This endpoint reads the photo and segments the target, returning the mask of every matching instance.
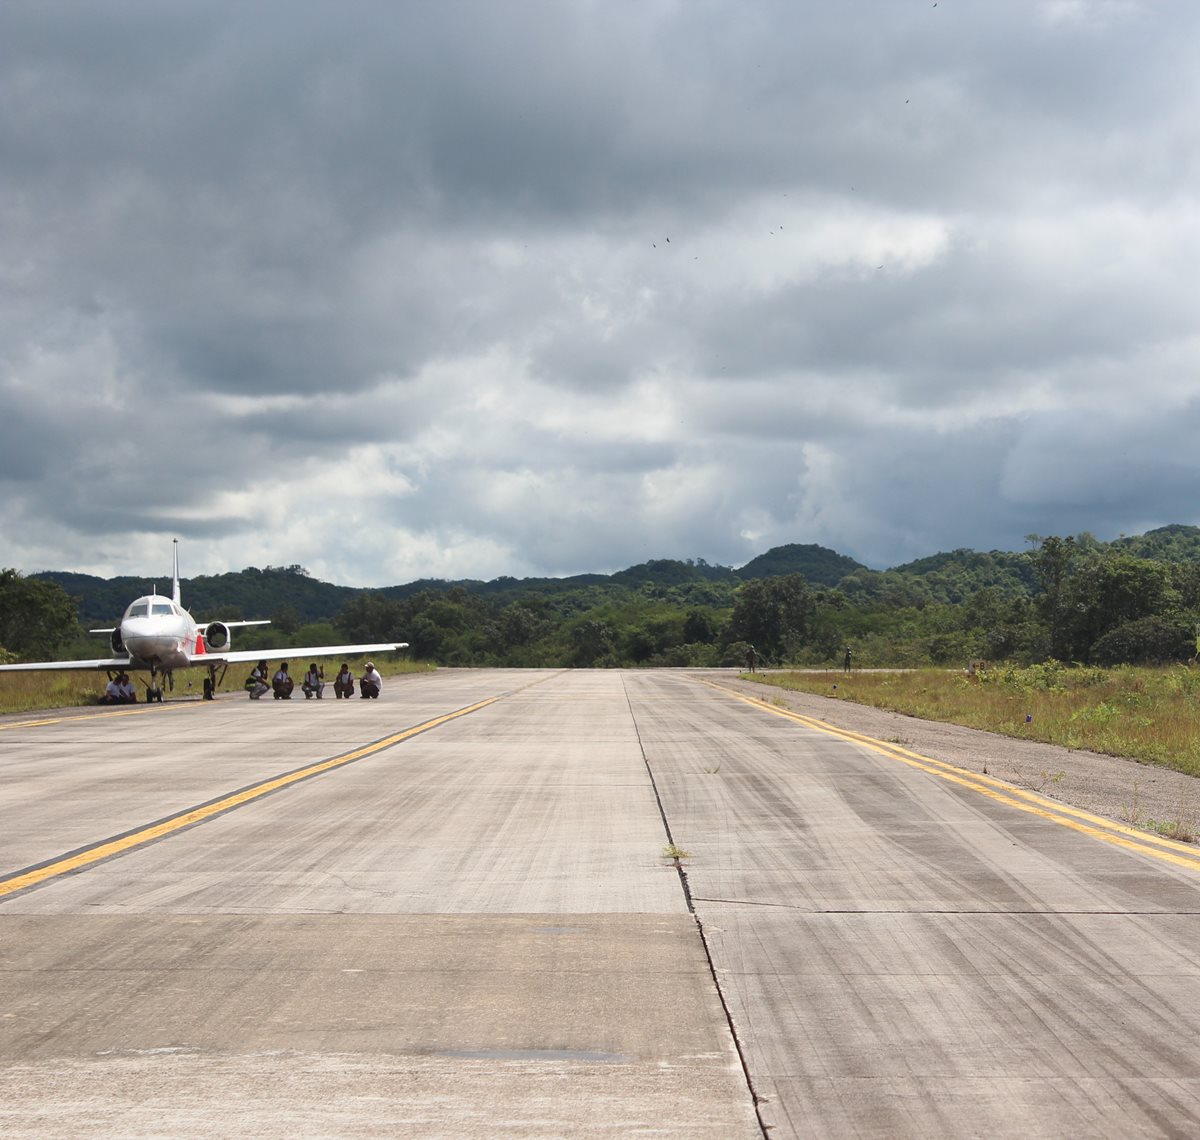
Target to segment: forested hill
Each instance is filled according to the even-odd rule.
[[[287,606],[304,623],[332,620],[357,595],[370,592],[397,602],[424,593],[461,589],[472,595],[501,600],[539,595],[549,598],[592,588],[686,587],[720,583],[731,588],[746,580],[802,573],[812,584],[833,586],[847,573],[865,566],[822,546],[793,544],[774,548],[738,570],[697,560],[656,559],[610,574],[584,574],[561,578],[498,578],[489,581],[426,579],[369,591],[326,583],[310,577],[301,566],[247,568],[237,572],[183,579],[183,603],[199,621],[215,617],[247,619],[270,616]],[[29,576],[53,581],[78,600],[83,626],[113,625],[133,598],[153,590],[170,595],[170,575],[139,577],[125,576],[108,579],[66,571],[47,571]],[[699,590],[701,601],[712,591]]]
[[[1150,531],[1143,535],[1130,537],[1122,536],[1108,545],[1113,549],[1137,557],[1167,562],[1185,563],[1200,560],[1200,528],[1188,525],[1173,524]]]
[[[251,567],[238,572],[182,580],[182,602],[198,621],[213,619],[252,619],[268,616],[284,606],[292,607],[303,621],[327,620],[336,614],[360,591],[319,581],[308,576],[300,567],[271,567],[261,569]],[[129,602],[141,594],[153,592],[171,596],[171,575],[139,577],[127,576],[105,579],[84,574],[52,571],[30,576],[54,581],[79,602],[80,620],[85,627],[111,626],[119,620]]]
[[[683,600],[703,604],[730,603],[733,589],[745,582],[800,573],[812,585],[841,589],[852,601],[884,600],[959,604],[986,588],[1008,597],[1028,596],[1037,588],[1031,552],[955,550],[936,554],[882,571],[873,570],[851,558],[817,544],[787,544],[771,549],[737,569],[694,560],[655,559],[611,574],[585,574],[562,578],[498,578],[489,581],[426,579],[369,591],[315,580],[301,566],[254,567],[214,576],[200,576],[183,581],[183,601],[197,619],[269,617],[286,609],[303,623],[333,620],[355,597],[369,592],[397,602],[422,594],[458,590],[502,603],[539,596],[550,600],[584,592],[603,594],[611,587],[661,593],[673,589]],[[29,576],[52,580],[78,601],[83,626],[108,626],[118,620],[129,600],[154,588],[169,595],[170,576],[104,578],[63,571],[49,571]],[[1119,553],[1160,562],[1200,562],[1200,527],[1174,524],[1105,544],[1084,533],[1074,540],[1079,550]]]
[[[849,574],[868,568],[855,560],[818,545],[788,544],[774,548],[750,561],[737,572],[738,578],[744,581],[759,578],[766,578],[801,572],[810,583],[833,587]]]
[[[849,643],[860,665],[962,664],[967,661],[1179,662],[1200,657],[1200,527],[1175,525],[1104,544],[1087,533],[1067,538],[1030,536],[1029,549],[1018,552],[954,549],[878,572],[825,547],[797,543],[774,548],[737,569],[696,560],[654,559],[611,574],[482,581],[423,580],[371,591],[315,581],[301,566],[255,568],[183,581],[183,601],[198,620],[270,618],[272,625],[256,632],[255,644],[265,649],[349,641],[407,640],[415,657],[440,664],[525,666],[732,665],[743,663],[752,644],[760,661],[817,664],[838,660]],[[100,578],[58,571],[33,576],[28,584],[58,595],[44,601],[55,620],[37,640],[25,630],[32,605],[14,601],[23,579],[9,570],[8,623],[0,588],[0,653],[47,656],[54,641],[77,640],[56,655],[94,656],[94,639],[84,637],[70,619],[73,598],[85,628],[113,626],[131,599],[152,589],[168,593],[169,578]]]

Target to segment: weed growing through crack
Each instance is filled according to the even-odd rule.
[[[1065,770],[1052,773],[1046,770],[1041,770],[1036,778],[1029,781],[1029,786],[1040,794],[1046,792],[1048,788],[1056,787],[1064,780],[1066,775]]]
[[[1195,808],[1181,797],[1176,813],[1176,819],[1159,821],[1150,818],[1142,825],[1144,829],[1183,843],[1195,843],[1197,838],[1197,816]]]
[[[1144,815],[1141,805],[1141,797],[1140,780],[1135,778],[1131,787],[1130,799],[1122,804],[1121,814],[1123,819],[1134,827],[1142,827],[1144,823]]]
[[[1162,821],[1149,819],[1145,822],[1144,830],[1184,843],[1195,843],[1195,833],[1190,823],[1182,820]]]

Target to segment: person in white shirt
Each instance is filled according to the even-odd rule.
[[[281,662],[280,668],[273,677],[273,683],[274,695],[276,699],[290,699],[295,683],[288,673],[288,662]]]
[[[114,704],[121,703],[121,696],[119,676],[109,679],[104,695],[100,699],[99,703],[106,704]]]
[[[322,672],[315,663],[311,663],[309,669],[302,679],[302,689],[306,699],[311,699],[314,695],[320,700],[325,684]]]
[[[372,663],[368,661],[363,675],[360,679],[360,698],[379,698],[382,687],[382,679]]]
[[[347,664],[343,663],[339,672],[335,678],[334,687],[338,700],[344,698],[348,699],[352,697],[354,692],[354,677]]]
[[[128,674],[122,673],[119,678],[119,690],[121,703],[136,703],[137,699],[136,690]]]

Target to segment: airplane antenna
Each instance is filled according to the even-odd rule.
[[[173,571],[173,600],[176,605],[181,605],[181,595],[179,575],[178,554],[178,539],[173,539],[174,556]]]

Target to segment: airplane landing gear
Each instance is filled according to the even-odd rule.
[[[228,666],[223,664],[219,666],[215,665],[208,665],[208,676],[203,679],[203,700],[214,700],[216,687],[223,681]]]
[[[161,704],[164,698],[162,687],[157,683],[157,670],[152,666],[150,680],[146,687],[146,703],[151,703],[156,701]],[[173,674],[169,671],[163,671],[169,687],[173,688]]]

